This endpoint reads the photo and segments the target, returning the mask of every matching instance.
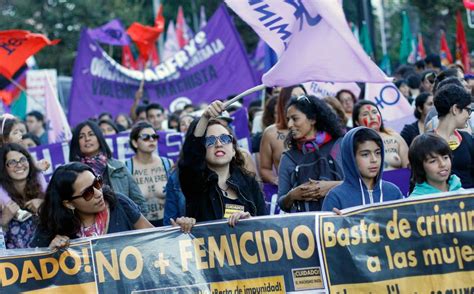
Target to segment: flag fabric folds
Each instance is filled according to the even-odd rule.
[[[125,30],[120,20],[115,19],[97,28],[93,29],[88,29],[88,32],[92,39],[101,43],[112,45],[122,46],[130,44],[130,39]]]
[[[307,1],[303,2],[294,0],[280,1],[254,1],[226,0],[225,2],[246,22],[254,29],[257,33],[276,53],[278,57],[278,63],[262,77],[263,83],[268,86],[288,86],[309,81],[353,82],[355,81],[380,82],[390,81],[385,75],[367,55],[352,34],[344,15],[340,2],[332,0]]]
[[[164,44],[164,48],[162,53],[162,57],[163,61],[175,55],[180,49],[177,38],[175,28],[173,21],[169,21],[166,36],[166,40]]]
[[[369,35],[368,26],[366,22],[364,20],[362,23],[362,27],[360,31],[359,41],[363,48],[366,53],[372,58],[374,57],[374,53],[371,42],[371,39]]]
[[[470,57],[466,39],[466,37],[464,29],[461,14],[459,10],[456,15],[456,63],[458,63],[462,64],[465,70],[465,72],[470,72]]]
[[[446,66],[452,63],[453,61],[452,57],[446,38],[445,32],[443,31],[441,31],[440,46],[440,56],[442,65]]]
[[[418,38],[417,46],[417,50],[416,59],[417,61],[422,60],[424,60],[426,57],[426,52],[424,47],[423,38],[421,33],[419,33],[417,38]]]
[[[135,22],[128,28],[127,32],[130,37],[135,43],[140,53],[140,57],[143,61],[145,63],[151,60],[154,66],[159,63],[159,59],[157,53],[156,42],[161,33],[164,31],[164,18],[162,12],[162,7],[161,4],[155,20],[154,26],[148,26]]]
[[[185,19],[183,10],[182,6],[179,6],[176,21],[176,36],[178,41],[179,47],[179,48],[183,48],[193,36],[192,32]]]
[[[0,31],[0,44],[4,44],[4,46],[0,47],[0,74],[10,79],[25,63],[26,59],[39,51],[46,46],[51,45],[56,45],[60,40],[55,40],[51,41],[46,37],[44,35],[32,33],[24,30],[9,30],[7,31]]]
[[[65,114],[59,102],[57,93],[54,89],[52,82],[48,76],[44,79],[45,95],[45,105],[46,115],[48,127],[48,141],[50,144],[60,142],[67,141],[72,138],[72,133]]]
[[[399,60],[400,64],[406,64],[408,61],[411,54],[413,50],[413,42],[412,37],[409,20],[407,13],[404,10],[402,13],[402,30],[400,46]]]

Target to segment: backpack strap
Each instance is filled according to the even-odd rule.
[[[169,178],[171,166],[170,160],[169,159],[164,157],[160,157],[161,161],[162,161],[163,167],[164,167],[167,178]]]
[[[133,158],[128,158],[130,159],[125,160],[125,163],[124,161],[125,166],[131,175],[133,175]]]

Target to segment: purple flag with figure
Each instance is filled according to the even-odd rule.
[[[115,19],[97,28],[93,29],[86,29],[91,39],[98,42],[111,45],[115,45],[122,46],[130,44],[130,39],[125,30],[122,24],[119,19]]]
[[[256,85],[255,78],[239,36],[226,10],[225,6],[221,6],[209,21],[206,27],[195,35],[183,48],[174,55],[155,67],[147,69],[143,72],[125,68],[115,61],[100,47],[98,43],[93,41],[87,31],[82,32],[77,56],[74,67],[73,80],[69,109],[69,121],[72,126],[85,119],[105,111],[109,112],[115,115],[121,112],[128,112],[133,103],[134,95],[137,90],[142,79],[145,79],[143,99],[159,103],[165,107],[172,109],[181,104],[198,104],[202,102],[208,102],[242,92]]]
[[[288,86],[309,81],[353,82],[355,81],[376,83],[390,81],[385,75],[367,55],[354,37],[346,21],[340,1],[332,0],[305,1],[301,0],[269,1],[257,1],[225,0],[227,4],[246,22],[251,26],[262,39],[276,52],[278,59],[276,65],[265,74],[262,79],[264,84],[268,86]]]

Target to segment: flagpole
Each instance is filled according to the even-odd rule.
[[[385,23],[384,8],[385,10],[384,0],[380,0],[381,7],[379,17],[380,15],[380,21],[381,43],[383,56],[385,56],[387,53],[386,34],[385,33]]]
[[[231,99],[224,103],[224,109],[226,109],[232,104],[236,102],[241,98],[255,92],[265,89],[266,86],[264,84],[260,84],[260,85],[254,87],[247,90],[243,92]]]
[[[22,91],[25,91],[26,93],[26,89],[20,84],[13,79],[6,77],[9,81],[19,89]]]

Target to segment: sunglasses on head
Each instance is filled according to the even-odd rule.
[[[142,134],[138,137],[140,138],[144,141],[150,141],[151,139],[155,140],[155,141],[159,139],[159,135],[155,134]]]
[[[87,201],[89,201],[94,197],[95,193],[94,188],[98,190],[102,188],[103,184],[103,182],[102,177],[99,176],[95,178],[93,184],[85,189],[82,193],[83,194],[72,196],[71,199],[72,200],[79,198],[83,198]]]
[[[221,143],[221,144],[226,145],[232,143],[233,139],[234,138],[230,135],[226,134],[222,134],[218,136],[209,136],[205,137],[205,147],[208,148],[215,145],[217,142],[218,139]]]
[[[428,73],[425,77],[426,80],[432,84],[434,84],[436,78],[436,74],[432,72],[433,73]]]
[[[299,102],[302,101],[309,103],[311,103],[311,102],[307,96],[305,95],[301,95],[299,96],[294,98],[295,100]]]

